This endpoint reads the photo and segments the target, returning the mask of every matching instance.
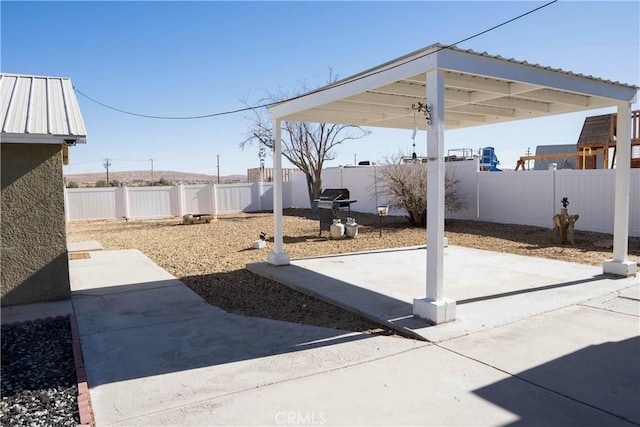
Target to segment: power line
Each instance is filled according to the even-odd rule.
[[[279,101],[270,102],[251,107],[246,107],[238,109],[208,114],[192,116],[164,116],[150,115],[132,112],[111,106],[101,102],[85,94],[75,86],[73,86],[74,91],[93,102],[106,108],[125,114],[144,118],[170,120],[191,120],[209,118],[249,111],[272,106],[281,103],[299,99],[305,96],[325,91],[331,88],[339,87],[393,69],[428,56],[446,49],[452,48],[457,45],[473,39],[520,19],[549,6],[557,2],[559,0],[552,0],[540,6],[494,26],[448,45],[442,46],[433,51],[428,52],[424,54],[387,68],[369,73],[350,80],[345,81],[320,88],[312,91]]]
[[[125,114],[146,118],[170,120],[190,120],[208,118],[225,115],[228,115],[270,106],[283,101],[272,102],[252,107],[247,107],[239,109],[197,116],[160,116],[141,114],[120,109],[103,103],[83,93],[75,86],[72,88],[79,94],[97,104],[109,109]]]

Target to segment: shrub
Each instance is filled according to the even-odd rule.
[[[426,226],[427,212],[427,164],[403,164],[398,160],[387,161],[387,162],[378,172],[378,179],[384,189],[383,193],[388,199],[389,205],[394,208],[403,208],[407,213],[407,218],[413,226]],[[465,207],[465,203],[460,193],[459,182],[455,177],[452,169],[447,169],[445,176],[445,212],[454,212]]]

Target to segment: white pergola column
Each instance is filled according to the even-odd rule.
[[[268,263],[274,265],[286,265],[290,264],[290,256],[284,251],[283,244],[283,211],[282,188],[282,165],[281,120],[273,120],[274,145],[273,162],[273,202],[274,224],[274,250],[268,253],[267,258]]]
[[[605,262],[603,268],[603,273],[626,277],[634,276],[637,272],[637,263],[628,260],[629,209],[630,191],[631,115],[631,103],[623,103],[618,105],[617,111],[616,140],[616,158],[614,205],[614,237],[613,258]]]
[[[418,317],[425,319],[437,324],[455,320],[456,301],[444,297],[443,281],[444,229],[444,191],[445,187],[444,140],[444,76],[443,71],[437,69],[426,72],[426,102],[431,110],[431,124],[427,126],[427,249],[426,298],[414,299],[413,314]]]

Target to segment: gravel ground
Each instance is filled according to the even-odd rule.
[[[68,318],[8,325],[1,328],[1,363],[2,367],[1,384],[0,421],[2,426],[76,426],[79,422],[79,415],[77,403],[78,394],[73,356],[71,332]]]
[[[68,241],[98,240],[107,250],[133,248],[138,249],[179,279],[210,303],[233,313],[363,332],[388,333],[378,325],[349,312],[297,292],[277,283],[252,274],[245,270],[245,263],[264,262],[272,241],[273,217],[271,213],[239,214],[220,216],[218,220],[208,224],[180,225],[181,219],[138,221],[83,221],[67,224]],[[600,265],[611,257],[612,239],[610,235],[576,231],[576,246],[556,244],[554,230],[536,227],[456,220],[448,220],[444,231],[450,244],[475,248],[596,265]],[[330,240],[326,231],[319,237],[318,221],[313,219],[309,210],[291,209],[285,211],[284,226],[286,251],[294,258],[425,244],[425,229],[409,227],[404,217],[384,217],[382,236],[378,235],[378,216],[358,213],[354,215],[359,224],[359,233],[357,239],[341,240]],[[267,232],[267,249],[251,249],[251,243],[258,238],[260,232]],[[640,254],[640,238],[630,238],[630,256],[637,260]]]

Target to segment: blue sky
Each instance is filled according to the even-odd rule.
[[[302,82],[314,87],[325,84],[330,68],[342,78],[437,42],[451,44],[545,3],[524,1],[358,2],[1,2],[1,71],[11,73],[68,76],[79,90],[105,104],[142,114],[178,116],[201,115],[241,108],[262,98],[267,90],[293,93]],[[139,118],[108,110],[78,95],[88,135],[88,144],[75,147],[64,173],[104,172],[103,159],[112,158],[112,171],[149,169],[153,157],[155,170],[173,170],[216,174],[216,155],[220,155],[220,174],[246,173],[246,169],[259,166],[258,147],[238,148],[250,127],[249,112],[200,120],[173,121]],[[592,2],[560,1],[544,9],[458,46],[640,86],[640,2]],[[513,168],[518,157],[538,145],[576,143],[585,114],[568,115],[446,132],[446,149],[494,146],[503,167]],[[353,163],[353,159],[377,161],[388,155],[411,149],[411,131],[375,129],[371,135],[360,141],[351,141],[337,148],[337,158],[327,166]],[[418,155],[427,151],[424,142],[417,146]]]

